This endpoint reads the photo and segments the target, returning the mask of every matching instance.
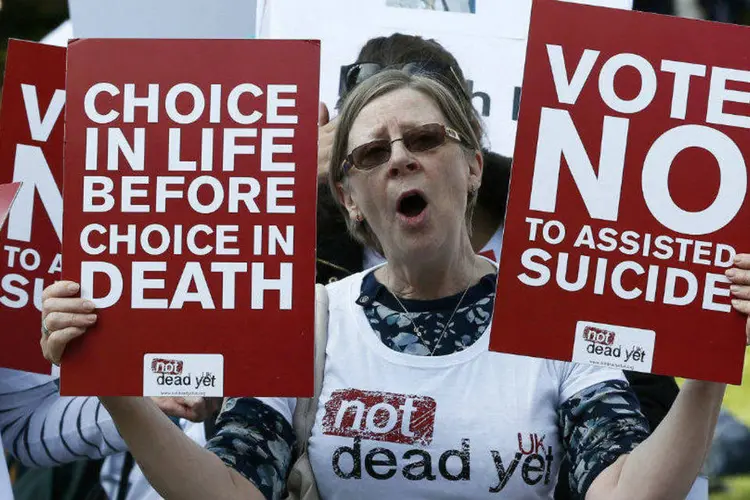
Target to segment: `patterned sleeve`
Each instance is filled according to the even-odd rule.
[[[256,486],[268,500],[280,499],[285,490],[286,479],[291,463],[295,441],[294,431],[288,420],[278,411],[255,398],[227,398],[216,422],[216,435],[207,443],[206,447]]]
[[[635,395],[626,382],[619,380],[611,380],[598,383],[580,391],[565,401],[559,411],[561,433],[567,458],[571,466],[569,479],[572,491],[577,494],[577,498],[584,498],[592,482],[600,473],[624,454],[630,453],[638,444],[647,438],[650,432],[648,422],[641,412]]]

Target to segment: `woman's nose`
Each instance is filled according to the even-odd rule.
[[[393,141],[391,148],[391,156],[388,164],[389,174],[392,178],[410,171],[418,170],[419,165],[414,156],[404,145],[403,140]]]

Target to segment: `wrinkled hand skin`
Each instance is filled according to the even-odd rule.
[[[151,398],[164,413],[170,417],[183,418],[195,422],[202,422],[210,418],[221,406],[222,402],[222,398],[186,397],[153,397]]]
[[[318,144],[318,181],[323,183],[327,181],[336,129],[338,124],[338,117],[331,121],[328,109],[322,101],[319,105],[319,116],[318,123],[319,127]]]
[[[732,308],[748,317],[745,324],[746,342],[750,346],[750,254],[737,254],[734,260],[734,266],[724,273],[731,282],[730,291],[732,299]]]

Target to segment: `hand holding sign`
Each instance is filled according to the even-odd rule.
[[[194,422],[202,422],[212,417],[217,410],[221,407],[222,402],[222,398],[200,397],[153,397],[151,398],[162,411],[170,417],[181,418]]]
[[[42,336],[40,344],[45,358],[55,364],[59,365],[67,344],[84,333],[88,327],[96,323],[95,305],[90,301],[79,297],[80,287],[77,283],[66,281],[58,281],[45,289],[42,296]]]
[[[747,340],[747,344],[750,345],[750,255],[746,254],[738,254],[735,258],[735,265],[737,266],[726,271],[726,275],[732,283],[730,290],[733,297],[732,302],[733,308],[743,314],[749,316],[745,327]]]
[[[329,166],[335,133],[338,121],[337,117],[331,120],[327,106],[322,102],[319,103],[319,116],[318,123],[319,127],[318,144],[318,176],[319,182],[327,182]]]

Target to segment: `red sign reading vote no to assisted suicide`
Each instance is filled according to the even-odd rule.
[[[750,77],[744,53],[736,49],[750,44],[749,28],[540,0],[533,7],[513,174],[499,276],[492,348],[500,351],[695,378],[738,383],[741,378],[745,341],[744,318],[730,308],[728,280],[723,275],[737,252],[750,252],[750,207],[747,201],[750,115]]]
[[[312,389],[312,332],[314,316],[314,261],[319,43],[304,41],[218,40],[78,40],[69,44],[68,59],[63,246],[65,278],[81,282],[82,297],[90,298],[100,311],[97,324],[65,357],[62,372],[62,391],[67,394],[194,395],[309,395]]]
[[[50,373],[51,365],[43,356],[39,348],[40,323],[43,289],[60,278],[61,264],[63,151],[66,49],[32,42],[9,40],[0,114],[0,183],[20,182],[21,186],[0,235],[0,322],[3,326],[0,336],[3,347],[0,351],[0,367],[43,373]]]

